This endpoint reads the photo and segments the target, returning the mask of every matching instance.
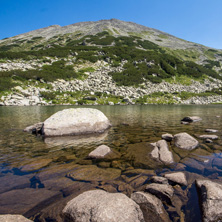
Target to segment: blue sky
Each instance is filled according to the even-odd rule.
[[[0,0],[0,39],[7,37],[11,37],[15,35],[56,24],[63,26],[83,21],[95,21],[103,19],[109,19],[114,18],[126,21],[130,21],[163,31],[183,39],[219,49],[222,49],[222,0]]]

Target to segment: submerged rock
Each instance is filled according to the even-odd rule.
[[[23,173],[24,172],[33,171],[38,170],[48,165],[52,162],[52,159],[44,159],[38,158],[40,159],[37,159],[33,161],[31,161],[23,165],[20,169]]]
[[[153,176],[150,180],[151,182],[161,184],[168,184],[168,179],[164,177],[158,176]]]
[[[213,141],[209,139],[206,139],[205,142],[208,143],[213,143]]]
[[[159,141],[155,143],[151,143],[151,144],[154,148],[152,152],[151,153],[152,158],[153,158],[163,163],[164,164],[170,164],[174,162],[172,152],[170,151],[169,150],[167,142],[164,140],[159,140]]]
[[[175,145],[179,148],[187,150],[191,150],[197,147],[199,144],[197,140],[188,134],[184,132],[185,133],[181,133],[174,135]]]
[[[103,158],[112,152],[112,150],[110,149],[111,148],[105,145],[102,145],[96,148],[96,149],[89,153],[88,157],[93,158],[100,159],[98,158]]]
[[[58,112],[54,114],[46,120],[44,121],[43,130],[42,128],[43,134],[43,135],[48,136],[54,136],[73,135],[88,134],[97,133],[101,133],[108,129],[111,125],[109,121],[105,115],[100,111],[96,109],[88,108],[72,108],[70,109],[66,109]]]
[[[30,220],[21,215],[15,215],[17,214],[11,215],[12,214],[7,214],[5,215],[0,215],[0,222],[30,222],[33,220]]]
[[[91,191],[87,191],[81,194],[75,198],[68,202],[63,211],[65,221],[69,222],[73,221],[86,222],[91,221],[104,222],[108,221],[119,222],[144,222],[143,214],[139,206],[132,200],[125,195],[120,193],[108,193],[104,191],[100,190],[93,190]]]
[[[198,189],[200,190],[201,200],[203,215],[203,221],[206,222],[221,221],[222,217],[222,184],[220,184],[207,180],[196,180],[196,184]]]
[[[24,189],[17,189],[13,190],[0,194],[0,211],[2,212],[4,208],[4,212],[12,212],[15,214],[24,214],[29,212],[29,216],[32,212],[36,212],[35,206],[39,206],[40,210],[43,203],[47,203],[49,205],[59,200],[63,197],[62,193],[58,191],[47,190],[43,188],[40,189],[26,188]],[[37,184],[36,188],[39,186]]]
[[[128,146],[127,153],[120,158],[122,158],[124,159],[134,167],[137,168],[149,169],[153,169],[159,165],[163,165],[159,162],[158,162],[154,159],[150,158],[150,155],[148,155],[152,152],[153,148],[149,143],[143,142],[142,143],[130,144]]]
[[[176,183],[183,186],[187,186],[187,180],[185,174],[182,172],[175,172],[173,173],[169,173],[164,175],[165,179],[166,178],[170,181],[174,183]]]
[[[77,165],[73,167],[73,169],[69,172],[67,173],[67,177],[72,179],[75,181],[107,181],[117,179],[121,174],[121,170],[112,168],[105,168],[105,169],[97,167],[98,166],[92,165]]]
[[[201,121],[203,119],[198,116],[186,116],[188,117],[184,117],[181,121],[182,122],[188,122],[188,123]]]
[[[136,192],[131,195],[131,199],[135,201],[140,207],[143,213],[145,221],[147,222],[154,221],[162,222],[166,222],[170,221],[169,217],[165,209],[164,208],[162,203],[158,198],[151,194],[142,192]]]

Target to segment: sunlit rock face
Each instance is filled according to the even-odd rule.
[[[133,222],[145,222],[144,217],[143,219],[143,214],[138,204],[129,198],[125,195],[120,193],[109,193],[102,190],[91,190],[93,191],[88,191],[81,194],[67,203],[67,204],[63,211],[63,214],[65,221],[77,221],[81,222],[92,221],[96,221],[100,222],[111,221],[126,222],[124,221]]]
[[[199,191],[200,197],[200,202],[202,206],[203,216],[203,221],[206,222],[217,221],[221,221],[222,215],[222,185],[218,183],[213,182],[208,180],[196,180],[196,185]]]
[[[32,221],[28,219],[21,215],[15,215],[8,214],[4,215],[0,215],[0,222],[30,222]]]
[[[96,109],[88,108],[79,108],[75,109],[71,108],[72,109],[66,109],[58,112],[54,114],[46,120],[45,120],[43,128],[43,135],[48,136],[54,136],[73,135],[77,135],[97,133],[101,133],[103,132],[111,126],[110,122],[106,116],[100,111]]]
[[[197,147],[198,147],[199,144],[198,141],[187,133],[183,132],[185,133],[179,133],[175,135],[174,136],[175,143],[176,147],[181,148],[179,149],[191,150]]]

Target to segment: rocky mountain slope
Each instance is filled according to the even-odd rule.
[[[120,36],[136,36],[140,37],[145,40],[148,40],[162,47],[167,47],[165,48],[176,50],[174,53],[180,57],[181,51],[185,50],[183,59],[196,56],[198,60],[202,61],[209,58],[209,57],[217,61],[222,60],[222,50],[212,49],[208,47],[181,39],[164,32],[151,28],[144,26],[131,22],[127,22],[116,19],[111,19],[109,20],[102,20],[94,22],[83,22],[77,23],[62,27],[58,25],[54,25],[15,36],[11,38],[7,38],[0,41],[0,50],[11,49],[16,51],[21,50],[28,50],[32,48],[36,45],[49,46],[50,43],[56,43],[60,45],[64,45],[71,39],[79,39],[85,36],[91,35],[95,35],[104,31],[108,31],[110,35],[117,37]]]
[[[92,22],[82,22],[62,27],[56,25],[33,31],[10,38],[0,40],[0,105],[72,104],[115,104],[158,103],[192,103],[199,104],[222,103],[222,51],[214,49],[183,40],[163,32],[130,22],[126,22],[115,19]]]
[[[95,22],[83,22],[77,23],[62,27],[58,25],[54,25],[44,28],[36,30],[23,34],[21,34],[12,38],[8,39],[1,40],[0,44],[1,43],[7,44],[15,42],[21,40],[30,40],[37,37],[41,37],[44,38],[40,41],[42,42],[46,41],[56,36],[65,36],[71,38],[78,34],[78,38],[88,35],[97,35],[95,34],[105,31],[103,30],[108,30],[112,35],[117,36],[127,36],[136,35],[141,36],[145,39],[149,40],[159,45],[171,48],[178,49],[184,49],[201,47],[206,48],[206,47],[190,42],[177,38],[167,33],[151,28],[144,26],[131,22],[127,22],[115,19],[110,20],[102,20]]]

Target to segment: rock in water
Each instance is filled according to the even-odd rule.
[[[152,184],[148,184],[145,189],[145,191],[150,193],[154,195],[163,201],[165,201],[169,204],[171,204],[171,199],[173,195],[174,191],[171,185],[167,184],[163,184],[153,183]]]
[[[208,222],[221,221],[222,217],[222,184],[219,184],[211,181],[205,180],[197,180],[196,183],[197,186],[200,191],[201,197],[202,208],[203,214],[203,220],[204,222]]]
[[[41,135],[42,125],[43,127],[43,122],[38,122],[40,123],[37,123],[33,125],[27,127],[22,131],[26,132],[30,132],[31,133],[36,134],[40,133]]]
[[[108,155],[108,154],[112,152],[110,148],[109,147],[105,145],[102,145],[96,148],[96,149],[89,153],[88,157],[93,158],[100,159],[98,158],[103,158]]]
[[[164,140],[159,140],[159,141],[155,143],[151,143],[151,144],[154,148],[152,152],[151,153],[151,157],[163,163],[164,164],[170,164],[174,162],[172,152],[170,151],[169,150],[167,142]]]
[[[175,135],[174,134],[175,145],[179,148],[187,150],[191,150],[197,147],[199,144],[197,140],[188,134],[186,133],[180,133]]]
[[[174,183],[184,186],[187,186],[187,180],[185,174],[182,172],[176,172],[172,173],[168,173],[163,176]]]
[[[168,133],[162,135],[162,139],[163,139],[169,142],[173,140],[173,135]]]
[[[164,184],[168,184],[168,179],[164,177],[158,176],[154,176],[152,177],[151,177],[150,181],[153,183]]]
[[[0,215],[0,222],[30,222],[32,221],[28,219],[21,215],[15,215],[8,214],[4,215]]]
[[[151,194],[142,192],[136,192],[131,195],[131,199],[133,199],[140,207],[143,213],[145,221],[147,222],[154,221],[162,222],[166,222],[170,221],[169,217],[165,209],[164,208],[162,203],[158,198]]]
[[[63,211],[63,214],[65,221],[70,222],[72,221],[85,222],[91,221],[104,222],[110,221],[115,222],[144,222],[143,214],[139,206],[132,200],[125,195],[120,193],[110,193],[100,190],[93,190],[91,191],[87,191],[81,194],[70,201],[67,204]]]
[[[216,135],[200,135],[199,137],[202,139],[207,139],[214,140],[218,139],[218,136]]]
[[[58,112],[54,114],[46,120],[45,120],[42,131],[44,136],[56,136],[71,135],[75,135],[95,133],[101,133],[108,129],[111,125],[107,117],[100,111],[96,109],[88,108],[72,108],[70,109],[66,109]]]
[[[189,122],[189,123],[193,122],[197,122],[202,120],[200,117],[196,116],[190,116],[192,117],[188,116],[186,117],[185,117],[180,121],[183,122]]]
[[[215,129],[206,129],[205,132],[214,133],[219,131]]]

